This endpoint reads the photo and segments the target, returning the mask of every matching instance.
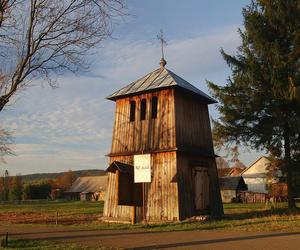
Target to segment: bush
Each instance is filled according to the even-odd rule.
[[[23,198],[24,200],[33,199],[46,199],[50,198],[51,190],[51,185],[48,183],[41,183],[37,184],[28,184],[24,186],[23,193]]]

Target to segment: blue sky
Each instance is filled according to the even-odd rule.
[[[223,85],[230,72],[219,52],[221,47],[233,54],[240,43],[237,29],[242,27],[242,9],[249,1],[232,0],[222,1],[212,0],[208,1],[196,0],[181,1],[169,0],[128,0],[128,7],[129,16],[125,17],[125,21],[114,28],[113,39],[105,41],[102,45],[90,58],[92,62],[90,72],[78,75],[67,75],[59,79],[60,88],[52,90],[45,82],[36,81],[35,86],[20,93],[7,109],[0,116],[2,125],[13,132],[16,144],[15,149],[17,157],[6,157],[7,164],[0,163],[0,170],[8,169],[12,174],[23,174],[39,172],[54,172],[59,171],[95,168],[106,169],[108,159],[104,156],[110,151],[111,139],[114,115],[114,103],[105,99],[107,95],[153,70],[158,67],[160,56],[160,47],[155,35],[163,28],[168,44],[165,53],[167,67],[203,91],[208,92],[205,83],[207,79]],[[242,152],[241,159],[246,164],[250,164],[258,155],[253,152]],[[214,106],[210,107],[211,116],[215,118],[218,116]]]

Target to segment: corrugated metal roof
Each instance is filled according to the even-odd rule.
[[[110,100],[115,100],[127,96],[143,92],[151,91],[157,89],[172,87],[179,87],[185,89],[194,93],[200,96],[207,104],[216,103],[216,100],[215,100],[188,82],[177,75],[171,71],[163,67],[162,68],[157,69],[150,73],[119,90],[107,97]]]
[[[108,176],[104,175],[106,176],[92,176],[82,177],[78,177],[70,188],[70,189],[65,192],[73,193],[90,192],[105,191],[107,187],[107,182]]]

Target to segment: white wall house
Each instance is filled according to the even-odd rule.
[[[241,173],[248,188],[248,191],[264,193],[268,193],[268,183],[267,179],[268,167],[271,162],[267,157],[263,156],[262,156],[251,165],[247,168]]]

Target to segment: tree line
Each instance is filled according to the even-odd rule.
[[[22,176],[19,175],[15,176],[10,176],[7,169],[4,174],[0,178],[0,201],[14,201],[23,200],[46,199],[53,199],[63,198],[63,192],[70,188],[78,176],[71,170],[62,174],[58,176],[54,179],[48,179],[40,180],[32,182],[22,182]],[[87,172],[82,175],[88,175],[88,172]]]

